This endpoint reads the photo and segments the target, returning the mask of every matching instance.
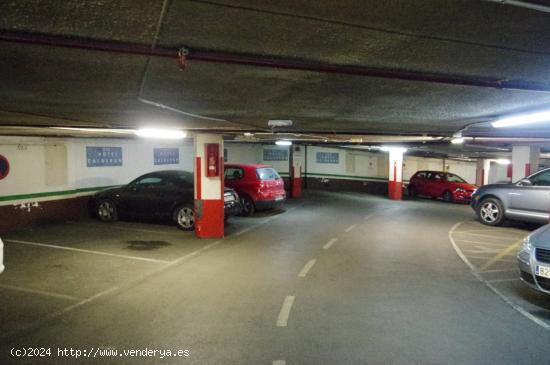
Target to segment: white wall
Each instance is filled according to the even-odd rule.
[[[46,138],[24,137],[0,137],[0,154],[6,157],[10,163],[10,173],[6,178],[0,181],[0,205],[6,205],[22,201],[36,201],[58,199],[71,196],[70,191],[79,189],[96,188],[107,186],[125,184],[144,173],[159,170],[180,169],[193,171],[193,145],[189,140],[182,143],[157,143],[140,140],[104,139]],[[108,167],[88,167],[86,157],[86,146],[121,147],[123,156],[123,165]],[[179,147],[179,164],[165,165],[154,165],[153,152],[154,147]],[[57,196],[51,195],[39,198],[7,199],[11,196],[55,192],[64,192]]]

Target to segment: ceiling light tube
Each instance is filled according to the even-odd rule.
[[[496,121],[492,122],[492,127],[497,128],[519,126],[527,124],[545,122],[550,122],[550,111],[546,111],[544,112],[540,112],[531,114],[519,115],[508,117],[503,118]]]
[[[288,146],[292,145],[292,142],[288,140],[277,140],[275,143],[276,145],[281,146]]]
[[[385,152],[389,152],[393,151],[405,153],[407,150],[407,148],[400,146],[384,146],[380,147],[380,150]]]
[[[140,137],[146,138],[161,139],[182,139],[186,137],[186,132],[180,130],[172,129],[145,128],[140,129],[135,131],[135,134]]]

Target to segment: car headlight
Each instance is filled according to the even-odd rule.
[[[456,187],[455,192],[459,193],[458,192],[462,193],[466,192],[466,190],[462,188],[457,188]]]
[[[532,245],[530,241],[530,236],[528,236],[523,240],[522,247],[522,251],[530,252],[532,249]]]

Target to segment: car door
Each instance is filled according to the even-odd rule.
[[[155,187],[153,204],[155,207],[155,212],[158,217],[168,218],[172,217],[177,204],[181,204],[194,205],[194,184],[192,174],[190,177],[185,175],[179,175],[163,179],[162,183]]]
[[[127,215],[135,217],[149,218],[154,216],[157,214],[158,206],[155,200],[159,187],[163,184],[164,180],[162,177],[148,175],[150,176],[145,176],[129,184],[120,194],[119,206],[123,212]]]
[[[428,178],[426,183],[425,184],[425,195],[432,197],[437,197],[441,195],[440,191],[442,188],[443,182],[442,178],[442,174],[438,172],[432,172],[428,174]]]
[[[413,181],[413,187],[417,194],[424,195],[425,195],[425,186],[427,181],[426,178],[426,172],[417,172],[413,177],[411,180]]]
[[[242,194],[242,187],[244,175],[244,169],[240,167],[229,166],[224,169],[224,185],[237,191],[238,194]]]
[[[550,209],[550,169],[533,175],[519,182],[508,192],[510,199],[509,213],[537,217],[535,216],[540,216],[541,220],[546,218]]]

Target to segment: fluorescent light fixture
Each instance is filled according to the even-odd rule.
[[[51,129],[63,130],[72,131],[86,132],[93,133],[105,133],[126,134],[130,134],[135,132],[135,130],[131,129],[127,129],[105,128],[95,128],[73,127],[48,127]]]
[[[407,151],[407,148],[399,146],[383,146],[379,149],[385,152],[390,152],[392,151],[401,152],[403,153]]]
[[[540,112],[531,114],[519,115],[503,118],[491,123],[493,127],[497,128],[518,126],[527,124],[545,122],[550,122],[550,111],[546,111],[544,112]]]
[[[249,132],[245,132],[244,135],[246,137],[253,137],[254,135],[254,134]]]
[[[277,145],[282,146],[288,146],[292,145],[292,142],[288,140],[278,140],[274,143]]]
[[[186,137],[186,132],[180,130],[172,129],[168,129],[146,128],[142,128],[134,132],[138,136],[146,138],[163,139],[182,139]]]
[[[498,164],[504,165],[508,165],[511,164],[511,161],[508,159],[501,158],[503,159],[498,159],[494,161]]]
[[[286,127],[294,125],[292,120],[269,120],[268,122],[268,126],[273,128],[274,127]]]

